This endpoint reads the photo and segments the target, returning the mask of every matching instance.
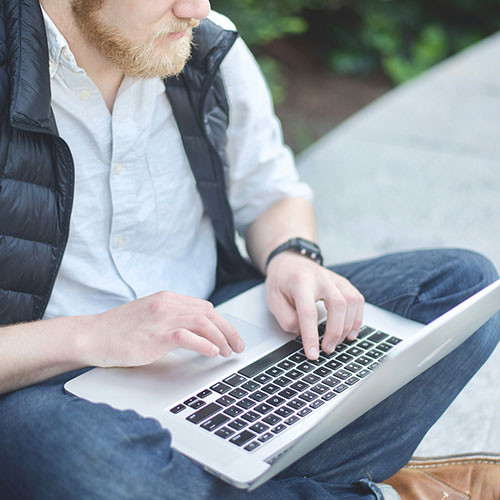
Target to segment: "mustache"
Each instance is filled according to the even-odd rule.
[[[154,40],[164,36],[179,33],[198,27],[201,21],[194,19],[183,21],[176,21],[171,23],[167,26],[161,28],[154,34],[153,39]]]

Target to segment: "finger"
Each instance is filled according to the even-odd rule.
[[[340,343],[344,329],[345,320],[347,305],[345,298],[337,287],[335,285],[329,289],[328,295],[323,298],[324,303],[327,310],[327,322],[322,344],[322,349],[327,353],[331,353],[335,349],[336,345]]]
[[[319,354],[318,325],[318,315],[316,307],[316,301],[313,295],[302,290],[296,292],[296,296],[294,298],[295,306],[297,315],[303,344],[306,355],[309,359],[314,360],[318,358]]]
[[[299,323],[295,307],[291,304],[289,302],[285,296],[279,292],[270,295],[267,299],[267,304],[269,309],[275,317],[282,329],[288,332],[299,333]]]
[[[219,353],[219,348],[208,340],[184,328],[179,328],[164,333],[166,343],[169,347],[169,350],[180,347],[194,351],[209,357],[216,357]]]
[[[184,328],[208,340],[219,348],[220,354],[225,357],[229,357],[233,351],[228,342],[225,336],[219,328],[204,314],[193,314],[191,315],[179,315],[177,323],[180,324]]]
[[[237,331],[235,327],[220,313],[215,309],[212,308],[207,314],[208,319],[214,323],[217,328],[221,331],[231,349],[235,352],[240,353],[244,350],[245,346],[243,341]]]
[[[364,304],[364,298],[362,295],[349,281],[343,279],[336,284],[346,299],[347,305],[346,316],[342,338],[343,341],[346,337],[349,340],[354,340],[357,336],[359,330],[362,324]]]

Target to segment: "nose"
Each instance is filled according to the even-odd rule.
[[[177,0],[173,8],[173,12],[175,16],[181,19],[194,19],[201,20],[207,17],[210,12],[211,8],[209,0]]]

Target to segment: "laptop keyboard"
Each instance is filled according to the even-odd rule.
[[[249,452],[253,451],[331,400],[349,389],[371,373],[385,356],[401,339],[365,325],[360,330],[356,340],[343,342],[330,354],[322,353],[316,361],[306,359],[300,336],[292,340],[256,361],[170,408],[170,412]],[[320,340],[324,333],[326,322],[319,324]]]

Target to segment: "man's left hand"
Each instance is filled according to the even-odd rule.
[[[287,331],[301,334],[305,353],[309,359],[317,359],[319,355],[318,324],[318,316],[316,302],[323,301],[327,311],[326,331],[320,349],[329,354],[345,339],[354,340],[362,324],[364,303],[364,297],[348,280],[307,258],[291,252],[283,252],[274,257],[268,265],[265,287],[267,305],[283,329]]]

